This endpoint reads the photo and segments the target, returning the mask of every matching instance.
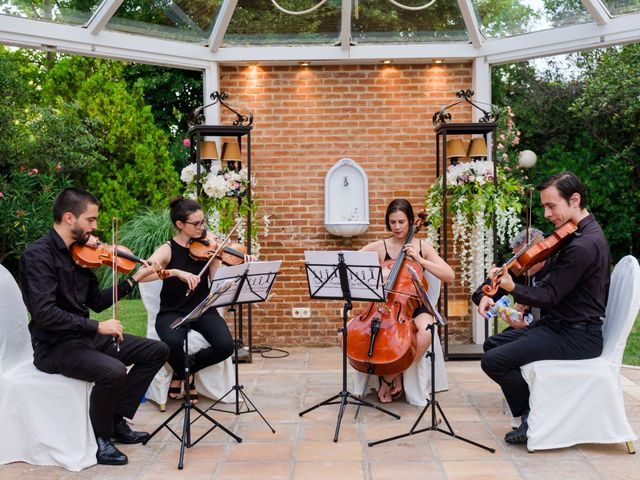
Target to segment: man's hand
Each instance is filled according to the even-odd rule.
[[[478,308],[478,312],[483,318],[488,319],[489,319],[488,315],[487,314],[489,310],[495,303],[492,298],[487,296],[483,296],[479,303]]]
[[[111,320],[102,321],[98,323],[98,334],[109,335],[116,337],[118,341],[123,341],[123,329],[122,325],[120,321],[116,319],[109,319]]]
[[[499,287],[506,291],[511,292],[515,288],[515,284],[508,270],[505,265],[503,268],[502,274],[499,281]]]

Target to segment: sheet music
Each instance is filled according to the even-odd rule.
[[[282,262],[279,260],[277,261],[266,261],[252,262],[248,263],[247,279],[242,286],[238,297],[235,303],[245,303],[265,301]]]
[[[382,279],[378,256],[377,252],[347,251],[309,251],[304,253],[307,266],[307,274],[310,290],[316,297],[333,298],[342,298],[342,290],[337,266],[338,262],[338,254],[343,253],[345,263],[348,267],[347,276],[352,297],[365,300],[379,300],[380,296],[385,297],[382,288]]]
[[[236,298],[237,290],[240,285],[241,277],[248,269],[248,263],[244,263],[236,266],[221,267],[217,269],[211,284],[210,293],[215,291],[228,280],[232,281],[231,287],[227,290],[214,302],[213,306],[217,307],[232,304]]]

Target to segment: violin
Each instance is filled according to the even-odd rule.
[[[420,264],[406,257],[406,252],[401,250],[397,259],[384,261],[382,267],[392,267],[385,286],[386,303],[372,302],[365,312],[354,317],[347,325],[347,357],[351,365],[358,371],[379,375],[392,375],[402,372],[408,368],[414,360],[417,352],[416,326],[412,319],[414,310],[422,304],[412,280],[411,269],[427,292],[428,284]],[[426,213],[422,211],[410,229],[404,244],[410,243],[422,225],[426,224]]]
[[[71,247],[71,254],[74,261],[79,265],[86,268],[97,268],[104,265],[113,268],[113,262],[117,259],[116,269],[119,273],[128,274],[134,269],[137,263],[144,263],[141,259],[133,254],[130,249],[119,245],[117,249],[112,246],[96,240],[95,244],[88,244],[74,243]]]
[[[189,245],[189,254],[193,259],[201,261],[209,260],[213,255],[225,265],[229,266],[243,264],[247,250],[245,246],[240,244],[231,243],[220,248],[220,241],[211,233],[208,233],[202,238],[191,239]]]
[[[101,266],[106,266],[114,268],[114,262],[117,273],[130,274],[138,263],[142,264],[143,260],[133,254],[128,248],[121,245],[116,248],[108,244],[103,243],[96,239],[95,243],[90,244],[74,243],[70,249],[73,260],[79,265],[85,268],[97,268]],[[169,274],[160,268],[154,269],[160,278],[166,278]]]
[[[509,270],[516,276],[520,275],[536,264],[554,255],[567,240],[578,228],[574,222],[570,221],[560,227],[550,235],[543,240],[535,239],[505,263],[493,278],[490,285],[483,285],[482,292],[486,295],[492,297],[497,293],[502,272]]]

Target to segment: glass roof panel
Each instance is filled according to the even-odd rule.
[[[493,0],[472,0],[473,5],[483,34],[488,37],[503,37],[527,33],[576,24],[591,22],[592,18],[580,0],[565,0],[561,2],[544,0],[514,0],[506,2],[497,2]]]
[[[0,14],[64,24],[83,25],[90,19],[96,7],[102,3],[102,0],[59,0],[55,2],[47,2],[40,0],[0,0]]]
[[[457,0],[436,0],[434,4],[431,0],[396,0],[395,4],[378,0],[358,0],[358,9],[354,11],[352,17],[352,39],[359,43],[384,43],[437,42],[456,41],[463,42],[468,41],[469,37]],[[402,5],[407,8],[402,8],[396,4]],[[427,8],[418,9],[423,6]]]
[[[640,0],[602,0],[605,5],[608,9],[611,15],[615,16],[627,14],[640,12]]]
[[[300,15],[293,15],[280,11],[270,0],[239,0],[223,40],[223,46],[256,45],[284,45],[323,44],[332,45],[338,40],[341,27],[341,0],[329,0],[318,8],[308,13]],[[302,12],[317,6],[320,0],[276,0],[277,4],[284,9],[293,12]]]
[[[209,38],[216,17],[223,0],[125,0],[107,24],[106,29],[173,40],[204,44]]]

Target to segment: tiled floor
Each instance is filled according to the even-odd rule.
[[[341,391],[341,357],[338,348],[294,348],[286,358],[267,359],[255,354],[253,363],[240,365],[240,381],[249,397],[275,430],[275,435],[257,413],[236,414],[211,412],[215,419],[241,437],[243,443],[238,443],[219,428],[212,431],[195,446],[186,450],[184,470],[178,471],[179,441],[165,428],[147,445],[120,446],[129,457],[129,465],[117,467],[95,466],[76,474],[59,468],[36,467],[21,463],[0,466],[0,479],[126,479],[261,479],[347,479],[351,480],[452,479],[634,479],[640,478],[640,455],[629,455],[624,445],[587,445],[559,450],[530,453],[523,447],[506,445],[501,438],[510,427],[510,419],[502,413],[500,390],[481,372],[478,361],[450,362],[446,365],[450,388],[436,397],[455,433],[496,449],[494,454],[438,432],[431,431],[370,447],[369,442],[408,432],[422,410],[402,401],[393,403],[389,408],[403,417],[397,420],[371,408],[362,408],[358,421],[354,421],[354,407],[349,405],[341,425],[338,443],[333,442],[338,410],[336,405],[320,407],[300,418],[299,412]],[[635,432],[640,432],[640,369],[622,368],[627,412]],[[148,402],[142,405],[135,419],[135,429],[153,431],[179,406],[177,402],[169,403],[166,413],[161,413],[155,404]],[[202,418],[192,426],[193,439],[209,425]],[[182,417],[178,416],[174,424],[178,432]]]

